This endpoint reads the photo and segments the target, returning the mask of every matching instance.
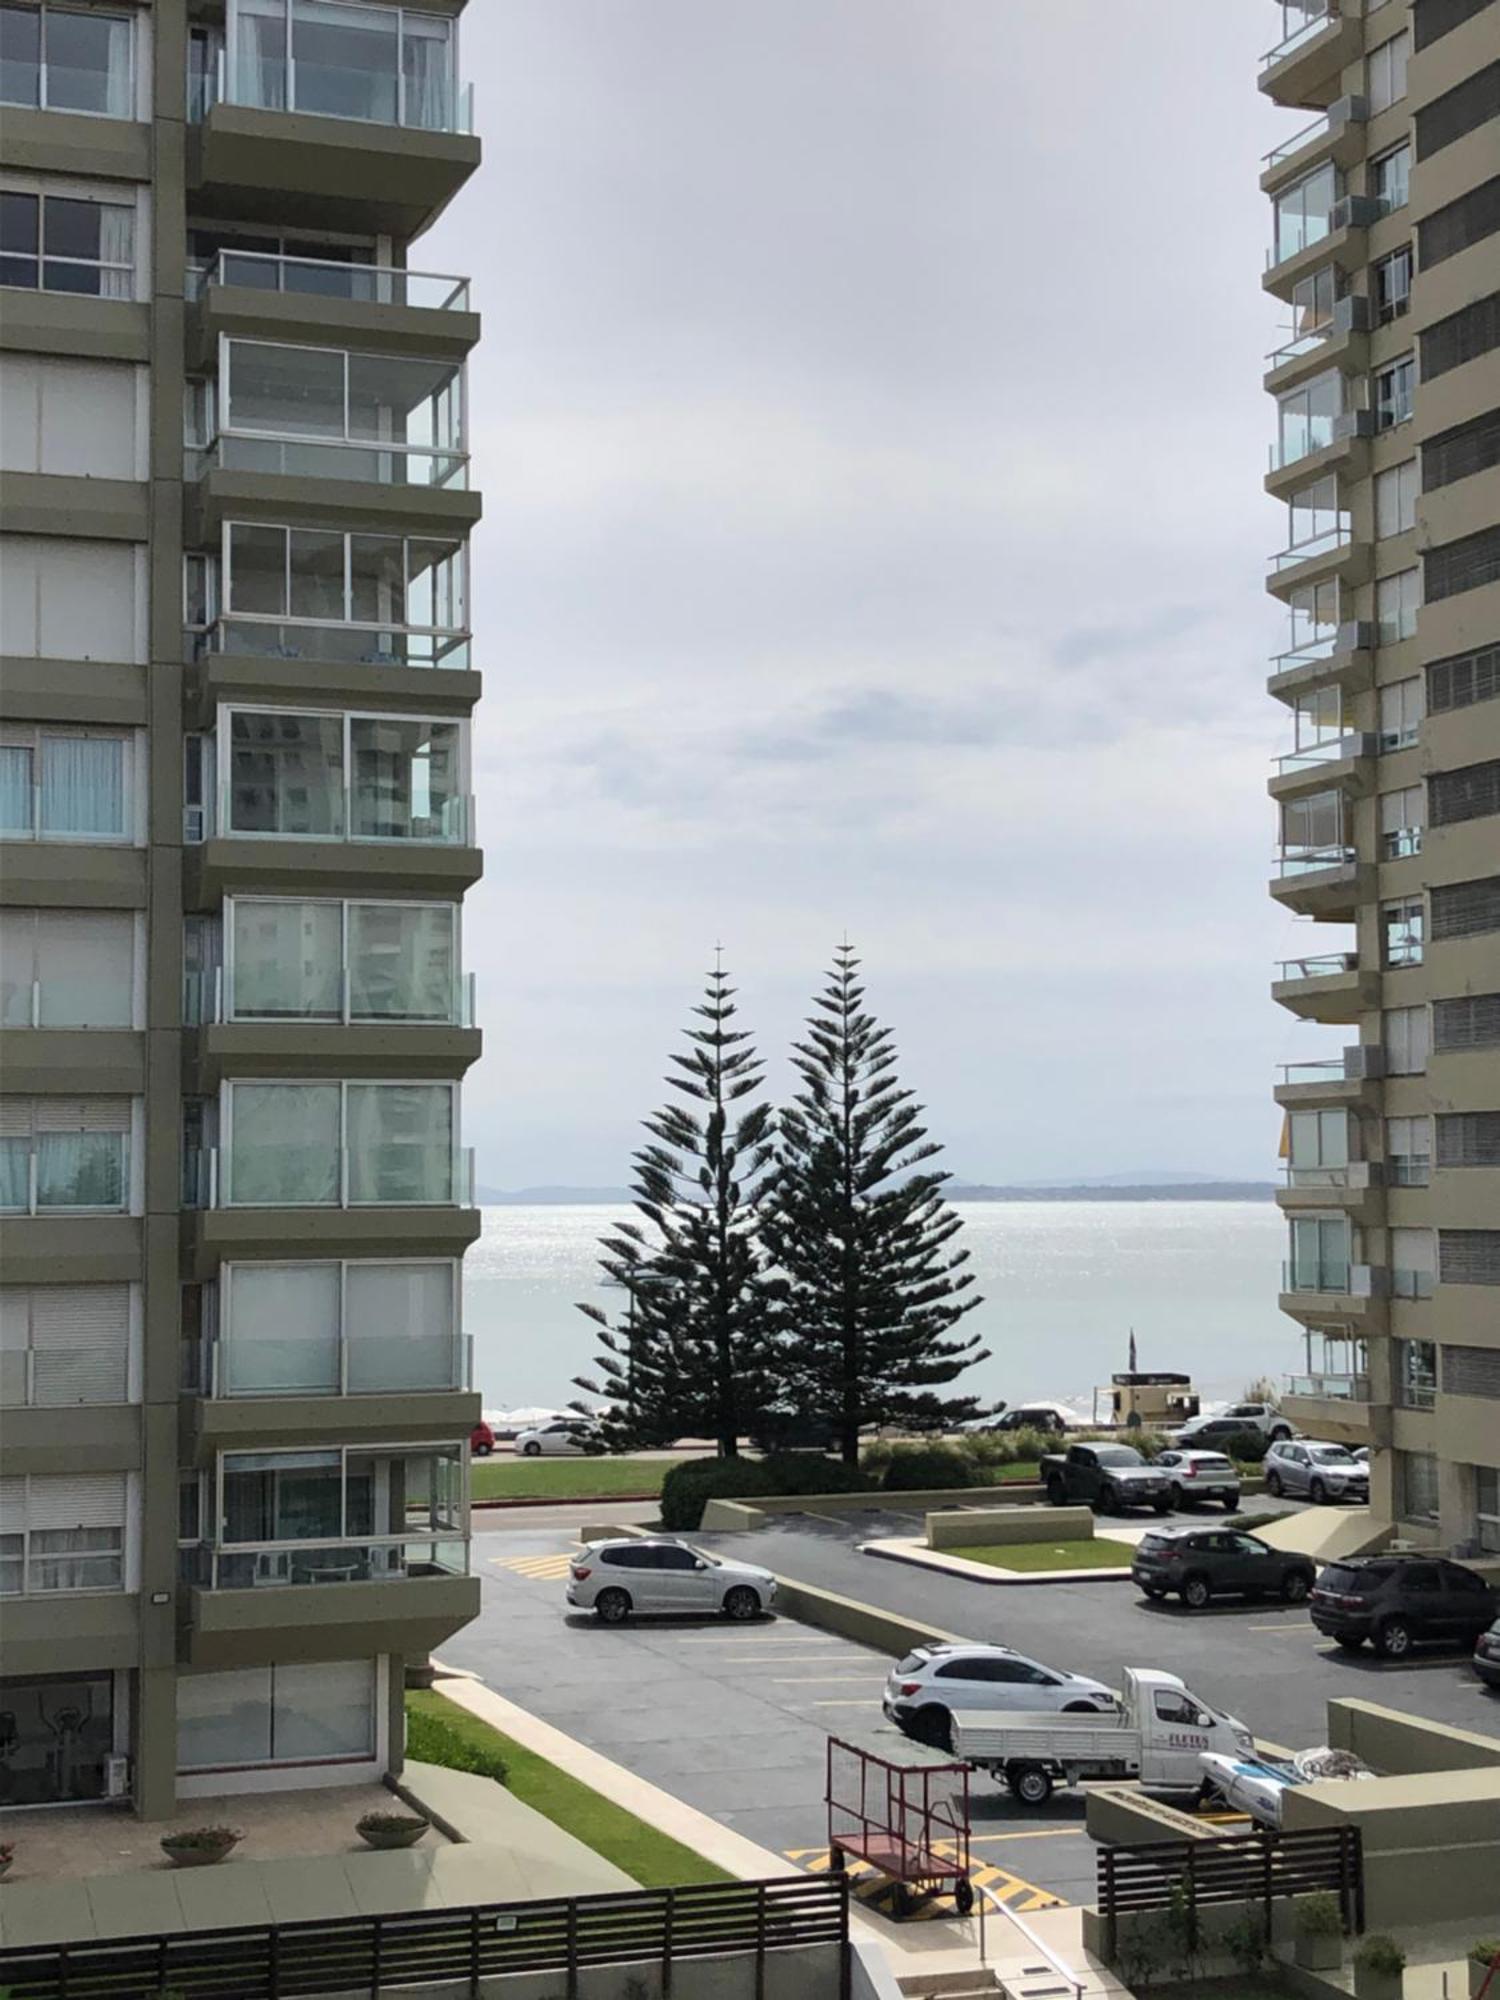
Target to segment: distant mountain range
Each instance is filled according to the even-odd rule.
[[[971,1202],[1118,1201],[1226,1201],[1271,1200],[1276,1188],[1271,1181],[1236,1181],[1195,1174],[1143,1173],[1066,1182],[994,1185],[953,1180],[944,1191],[950,1200]],[[481,1206],[593,1205],[626,1206],[633,1200],[629,1188],[555,1185],[508,1190],[480,1186],[476,1195]]]

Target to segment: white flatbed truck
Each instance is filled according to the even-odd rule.
[[[1134,1779],[1146,1788],[1167,1791],[1199,1791],[1205,1775],[1200,1759],[1205,1750],[1243,1759],[1254,1754],[1254,1740],[1244,1725],[1196,1696],[1179,1677],[1160,1669],[1126,1668],[1123,1705],[1115,1714],[954,1711],[953,1753],[964,1762],[1003,1778],[1011,1793],[1027,1806],[1041,1807],[1059,1784],[1071,1787],[1088,1780]]]

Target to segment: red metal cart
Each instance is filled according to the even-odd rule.
[[[892,1913],[902,1919],[935,1894],[950,1886],[959,1915],[969,1915],[976,1897],[970,1876],[969,1767],[954,1762],[895,1763],[841,1739],[828,1739],[826,1793],[830,1869],[843,1873],[851,1856],[868,1864],[893,1882]]]

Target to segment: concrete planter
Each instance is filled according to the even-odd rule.
[[[1487,1964],[1471,1958],[1467,1961],[1469,2000],[1477,2000],[1483,1986],[1489,1975],[1489,1968]],[[1491,1986],[1491,1994],[1500,1989],[1500,1974],[1496,1974],[1496,1981]]]
[[[174,1844],[170,1836],[162,1840],[160,1844],[172,1865],[178,1867],[202,1867],[216,1865],[226,1859],[239,1840],[238,1834],[210,1845],[191,1846]]]
[[[394,1815],[385,1819],[385,1824],[372,1824],[362,1821],[357,1824],[357,1830],[362,1840],[371,1848],[382,1851],[409,1848],[422,1838],[428,1830],[429,1821],[417,1818],[397,1820]]]
[[[1310,1970],[1336,1970],[1342,1967],[1344,1942],[1340,1934],[1308,1934],[1299,1932],[1295,1938],[1295,1961],[1298,1966]]]
[[[1354,1976],[1356,2000],[1403,2000],[1404,1988],[1404,1972],[1384,1973],[1363,1965],[1356,1960]]]

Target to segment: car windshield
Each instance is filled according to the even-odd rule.
[[[1356,1462],[1347,1448],[1339,1445],[1322,1445],[1310,1448],[1310,1455],[1314,1462],[1322,1464],[1342,1463],[1355,1464]]]
[[[1099,1465],[1116,1467],[1139,1466],[1145,1464],[1140,1452],[1128,1447],[1110,1447],[1096,1451],[1096,1461]]]

